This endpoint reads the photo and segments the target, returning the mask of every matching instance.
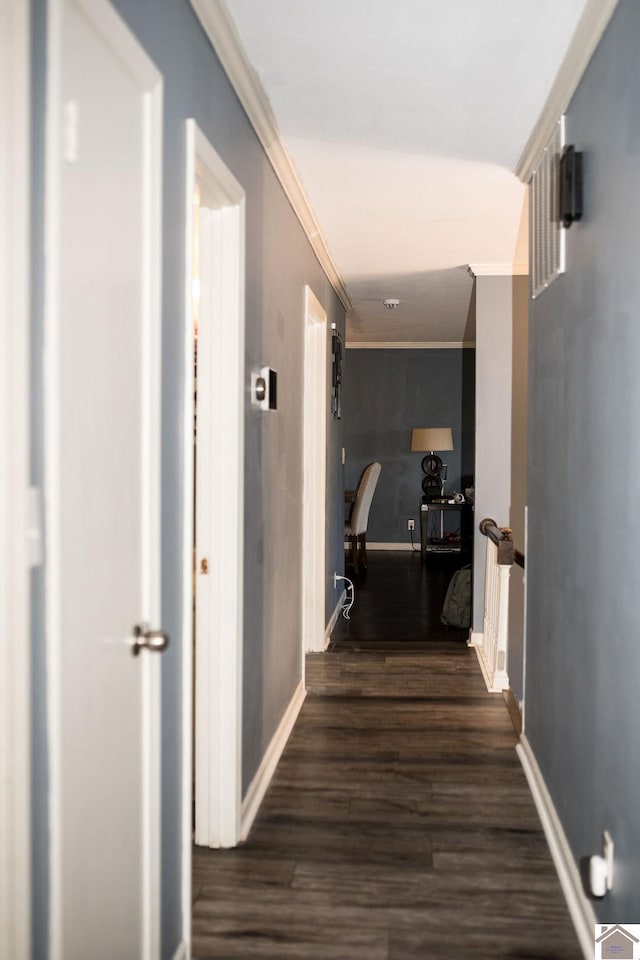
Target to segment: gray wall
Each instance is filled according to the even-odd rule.
[[[261,147],[187,0],[115,0],[115,5],[164,75],[163,228],[163,440],[162,459],[163,531],[162,552],[163,624],[173,643],[163,658],[162,915],[162,957],[171,958],[181,936],[180,862],[181,580],[183,346],[185,119],[193,116],[246,191],[246,354],[247,386],[251,369],[267,363],[278,371],[279,412],[265,415],[247,406],[245,474],[245,586],[243,784],[246,789],[301,677],[301,598],[303,288],[308,282],[334,322],[344,331],[344,310],[321,269]],[[337,597],[331,578],[335,569],[342,569],[342,481],[339,451],[342,444],[342,424],[329,418],[328,484],[327,609],[332,611]],[[37,144],[42,144],[44,117],[42,95],[45,74],[43,10],[39,2],[34,8],[35,77],[34,126]],[[47,860],[46,808],[37,795],[34,812],[34,859],[39,878]],[[33,772],[36,784],[46,784],[45,721],[38,706]],[[46,884],[37,886],[36,957],[46,955]],[[34,703],[42,704],[45,665],[41,629],[36,631]],[[42,210],[37,211],[34,283],[37,292],[42,282]],[[36,417],[41,416],[41,358],[34,359]],[[42,312],[39,300],[33,342],[41,338]],[[41,191],[38,163],[33,184]],[[326,350],[330,366],[330,337]]]
[[[440,456],[448,466],[447,491],[461,490],[460,474],[473,473],[474,449],[474,350],[466,348],[401,350],[393,349],[348,349],[345,364],[344,411],[346,453],[345,482],[347,488],[354,488],[364,467],[376,459],[382,463],[382,471],[369,516],[368,541],[393,543],[408,542],[407,520],[412,517],[416,522],[415,540],[419,544],[420,508],[423,454],[410,452],[411,429],[415,427],[452,426],[454,450]]]
[[[512,325],[512,276],[481,276],[475,280],[476,300],[476,378],[475,519],[473,608],[473,630],[480,633],[483,628],[486,540],[478,531],[478,525],[485,517],[491,517],[500,526],[508,526],[510,498],[511,451]]]
[[[530,328],[530,414],[526,730],[576,859],[600,850],[602,828],[610,829],[615,843],[616,862],[613,892],[594,905],[600,921],[623,921],[640,915],[640,749],[640,641],[638,633],[638,546],[640,534],[637,488],[640,471],[640,269],[640,190],[640,72],[638,68],[640,5],[634,0],[622,0],[567,111],[567,141],[585,152],[584,219],[567,231],[567,271],[532,305]]]
[[[513,315],[512,338],[511,448],[511,493],[509,521],[516,549],[525,552],[525,508],[527,501],[527,442],[528,348],[528,318],[529,276],[514,276],[512,288],[512,309]],[[509,593],[509,629],[507,669],[511,688],[518,702],[523,699],[524,622],[524,576],[522,568],[514,564],[511,571]]]

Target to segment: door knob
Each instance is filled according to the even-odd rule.
[[[169,645],[169,637],[167,633],[159,630],[151,630],[146,622],[141,624],[136,624],[133,629],[133,635],[132,652],[134,656],[138,655],[141,649],[148,649],[149,651],[160,652],[164,651]]]

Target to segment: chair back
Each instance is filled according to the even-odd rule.
[[[366,467],[357,489],[356,496],[349,521],[352,535],[357,536],[367,531],[368,519],[371,504],[381,471],[381,466],[380,462],[373,462]]]

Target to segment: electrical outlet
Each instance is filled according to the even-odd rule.
[[[415,520],[413,519],[408,519],[407,523],[408,523],[407,529],[412,532],[415,528]]]

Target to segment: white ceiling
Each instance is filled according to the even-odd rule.
[[[587,0],[301,0],[225,0],[241,41],[270,101],[283,140],[353,303],[348,319],[348,342],[468,342],[476,336],[469,315],[472,281],[466,267],[471,264],[506,266],[513,263],[526,189],[512,173],[544,105]],[[386,310],[380,302],[391,296],[402,301],[395,311]]]

